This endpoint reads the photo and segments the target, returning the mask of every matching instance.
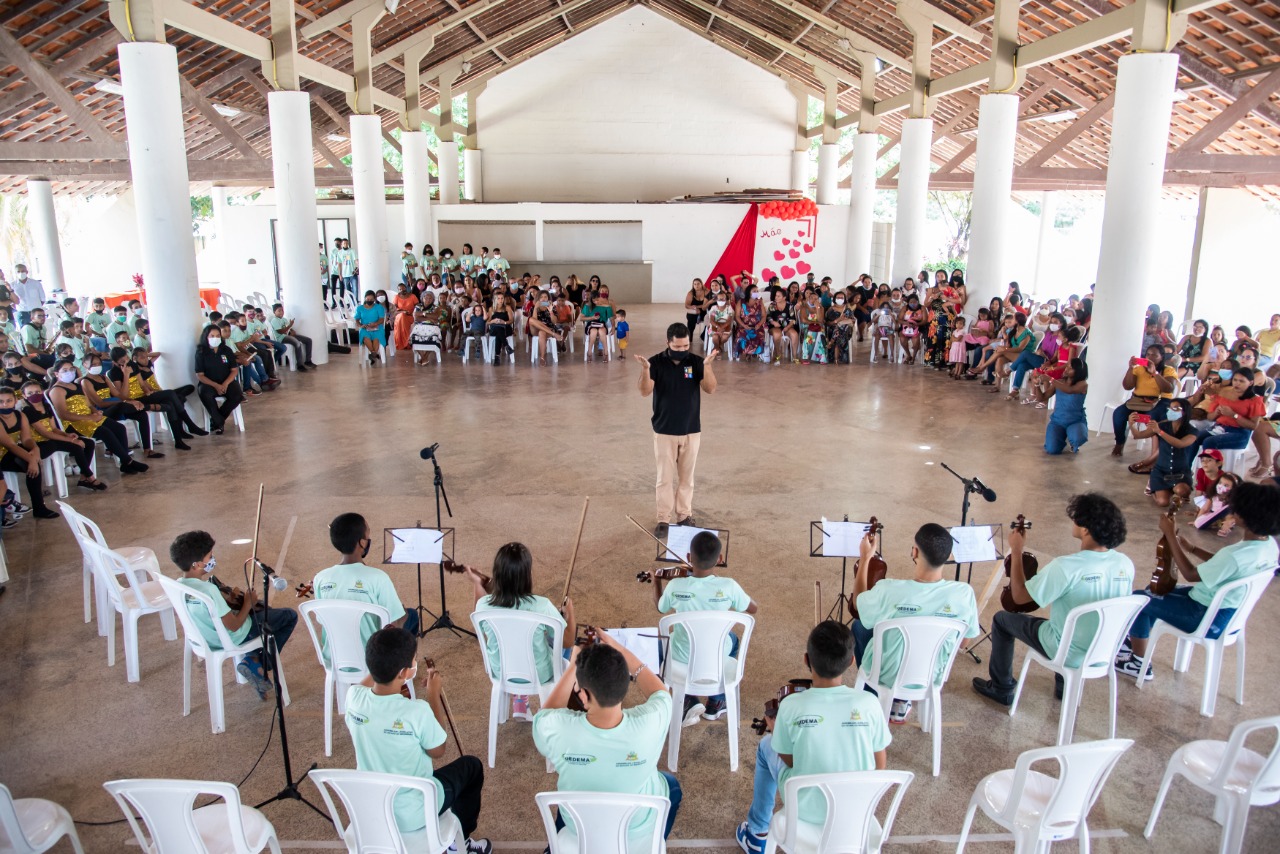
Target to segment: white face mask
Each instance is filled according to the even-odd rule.
[[[377,302],[381,303],[385,303],[386,301],[386,297],[384,296],[377,296]]]
[[[203,574],[211,574],[216,567],[216,558],[211,557],[208,562],[202,569]]]
[[[88,368],[88,374],[96,376],[101,375],[103,371],[103,367],[99,365]]]
[[[839,305],[843,305],[845,301],[843,298],[838,298],[836,299],[835,300],[835,304]]]
[[[24,282],[28,279],[28,274],[24,272],[25,273],[19,273],[17,277],[19,281]]]
[[[1168,408],[1168,413],[1171,419],[1177,419],[1181,417],[1182,411],[1180,408]]]
[[[716,301],[719,306],[723,306],[726,304],[726,300],[724,299],[720,299]]]
[[[1051,323],[1048,327],[1049,331],[1057,332],[1061,328],[1060,324],[1055,323]]]
[[[1228,485],[1222,484],[1224,485],[1218,485],[1216,490],[1219,495],[1226,495],[1230,493],[1231,487]]]
[[[64,383],[70,383],[74,381],[76,377],[75,371],[71,370],[66,370],[58,373],[58,380]]]
[[[222,340],[220,337],[208,337],[207,342],[208,346],[212,349],[217,349],[221,346]]]

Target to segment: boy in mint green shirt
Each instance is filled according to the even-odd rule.
[[[364,564],[363,560],[368,554],[372,541],[369,527],[363,515],[352,513],[338,515],[329,525],[330,543],[342,554],[342,563],[320,571],[313,579],[314,595],[317,600],[346,600],[381,606],[388,610],[388,625],[402,627],[416,637],[419,626],[419,616],[416,610],[407,612],[403,606],[391,578],[383,570]],[[375,617],[366,614],[361,625],[361,640],[364,644],[381,626]]]
[[[244,592],[222,585],[212,573],[217,563],[213,555],[214,539],[205,531],[188,531],[175,538],[169,549],[170,558],[181,572],[179,583],[211,598],[216,613],[211,614],[205,602],[187,596],[186,606],[205,642],[213,649],[222,649],[222,643],[213,621],[220,620],[234,644],[240,645],[260,636],[263,621],[274,638],[277,650],[282,649],[296,627],[297,611],[285,608],[269,608],[263,613],[258,603],[257,589],[251,586]],[[253,686],[261,699],[265,699],[272,686],[264,672],[261,648],[246,654],[237,666],[237,672]]]
[[[1072,523],[1072,536],[1080,541],[1080,551],[1052,560],[1031,579],[1026,579],[1022,559],[1025,534],[1015,528],[1010,533],[1008,543],[1010,555],[1010,591],[1015,602],[1050,607],[1049,619],[1001,610],[994,615],[991,635],[992,649],[989,664],[990,679],[973,678],[973,690],[1004,706],[1011,706],[1016,686],[1012,673],[1015,640],[1020,640],[1050,660],[1056,655],[1068,613],[1077,606],[1132,594],[1134,573],[1133,561],[1115,549],[1124,542],[1127,532],[1125,518],[1118,506],[1098,492],[1072,496],[1066,511]],[[1092,615],[1079,623],[1065,664],[1078,668],[1097,628],[1097,617]],[[1060,676],[1055,679],[1055,696],[1061,698],[1062,681]]]
[[[872,694],[843,684],[843,677],[854,657],[854,640],[849,630],[837,621],[827,619],[809,633],[805,661],[812,678],[812,688],[788,696],[779,703],[771,734],[763,737],[757,751],[752,803],[748,817],[736,830],[737,843],[749,854],[761,854],[765,847],[777,793],[792,776],[886,769],[886,750],[892,738],[879,701]],[[807,824],[821,825],[826,819],[826,799],[820,791],[810,790],[800,793],[799,819]]]
[[[1197,547],[1178,535],[1176,520],[1169,516],[1161,516],[1160,527],[1172,550],[1179,576],[1192,584],[1179,586],[1161,598],[1144,589],[1135,594],[1150,597],[1130,629],[1129,650],[1122,647],[1115,666],[1122,674],[1137,677],[1141,671],[1152,627],[1159,619],[1184,632],[1194,632],[1199,626],[1218,592],[1229,583],[1275,570],[1280,560],[1280,551],[1274,538],[1280,534],[1280,491],[1273,486],[1243,481],[1230,492],[1229,511],[1244,535],[1243,540],[1219,549],[1216,553]],[[1207,633],[1208,638],[1218,638],[1245,599],[1245,590],[1237,589],[1226,595]],[[1144,678],[1149,681],[1154,677],[1148,666]],[[1204,561],[1196,565],[1191,563],[1191,555]]]
[[[942,568],[953,551],[953,539],[947,528],[935,523],[926,523],[916,532],[911,553],[914,577],[899,579],[884,578],[868,590],[870,560],[874,552],[874,536],[869,533],[860,546],[860,561],[854,585],[857,618],[852,627],[855,644],[855,658],[861,669],[869,674],[874,670],[874,651],[871,645],[875,626],[882,621],[910,617],[937,617],[957,620],[963,638],[976,638],[980,633],[976,601],[972,587],[966,583],[942,579]],[[903,655],[903,638],[900,632],[891,631],[884,638],[884,659],[880,664],[879,686],[893,688]],[[903,723],[911,708],[911,701],[895,699],[890,716],[891,723]],[[949,640],[940,652],[935,678],[940,681],[956,643]]]
[[[490,854],[492,847],[487,839],[473,838],[480,810],[484,777],[483,764],[475,756],[464,756],[436,770],[431,760],[443,758],[447,749],[447,734],[438,721],[447,718],[442,699],[442,678],[438,671],[427,669],[420,683],[427,699],[411,700],[400,693],[403,686],[417,675],[416,638],[402,629],[391,627],[377,630],[366,643],[366,666],[370,672],[363,682],[347,689],[345,721],[354,743],[358,770],[435,780],[436,798],[429,814],[422,791],[401,789],[392,803],[397,826],[404,834],[424,829],[430,815],[451,811],[463,829],[468,854]]]
[[[544,707],[535,714],[533,727],[535,744],[540,753],[552,762],[558,775],[557,790],[666,796],[671,802],[663,837],[668,837],[679,810],[683,792],[674,775],[658,769],[671,717],[671,695],[661,679],[604,631],[599,631],[599,642],[578,647]],[[634,817],[628,833],[637,846],[654,831],[655,813],[643,810]],[[641,705],[626,709],[621,706],[633,681],[646,699]],[[567,707],[570,694],[576,692],[586,712],[571,711]],[[555,824],[559,830],[569,824],[562,813]]]
[[[692,575],[667,582],[660,578],[653,578],[653,594],[656,607],[660,613],[732,610],[754,615],[759,608],[734,579],[712,575],[722,551],[722,544],[716,535],[708,531],[701,531],[692,538],[687,559]],[[707,698],[706,703],[701,702],[702,698],[687,696],[682,710],[684,726],[694,725],[700,718],[713,721],[727,714],[725,698],[723,694]],[[688,664],[690,649],[689,639],[683,627],[676,626],[672,629],[669,654],[676,662]],[[730,632],[725,651],[726,655],[736,659],[740,641],[736,634]]]

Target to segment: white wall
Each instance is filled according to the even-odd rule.
[[[1202,223],[1198,237],[1198,253],[1192,273],[1196,283],[1193,317],[1205,319],[1226,329],[1228,340],[1233,340],[1232,330],[1240,325],[1248,325],[1255,332],[1269,324],[1270,314],[1280,310],[1268,256],[1280,234],[1280,219],[1259,199],[1245,189],[1207,188],[1201,200]],[[1181,315],[1182,307],[1181,303],[1170,307],[1176,317]]]
[[[476,103],[478,146],[483,152],[483,197],[486,202],[535,201],[656,201],[692,194],[789,185],[790,152],[794,144],[795,100],[781,80],[638,5],[492,79]]]

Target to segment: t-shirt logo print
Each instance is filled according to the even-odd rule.
[[[684,374],[686,379],[693,379],[693,367],[684,367]]]

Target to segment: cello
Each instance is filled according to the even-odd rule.
[[[881,549],[883,524],[877,521],[877,517],[872,516],[868,523],[867,535],[877,537],[875,551],[869,558],[867,574],[867,590],[871,589],[874,585],[887,576],[887,564],[883,558]],[[847,597],[850,615],[855,620],[859,618],[854,595],[849,593]]]
[[[1156,547],[1156,566],[1147,589],[1156,596],[1164,596],[1173,591],[1178,581],[1177,568],[1174,560],[1172,547],[1167,536],[1162,536]],[[1185,499],[1175,488],[1165,515],[1170,518],[1175,517]]]
[[[1031,613],[1040,607],[1036,602],[1020,603],[1015,601],[1012,593],[1011,584],[1007,584],[1002,591],[1000,598],[1002,609],[1008,612],[1017,613]],[[1024,579],[1028,580],[1034,577],[1038,571],[1038,559],[1030,552],[1022,551],[1022,564]],[[1032,527],[1032,523],[1026,519],[1022,513],[1010,525],[1010,530],[1017,530],[1023,534]],[[1005,556],[1004,563],[1004,572],[1007,578],[1011,578],[1011,562],[1012,554]]]

